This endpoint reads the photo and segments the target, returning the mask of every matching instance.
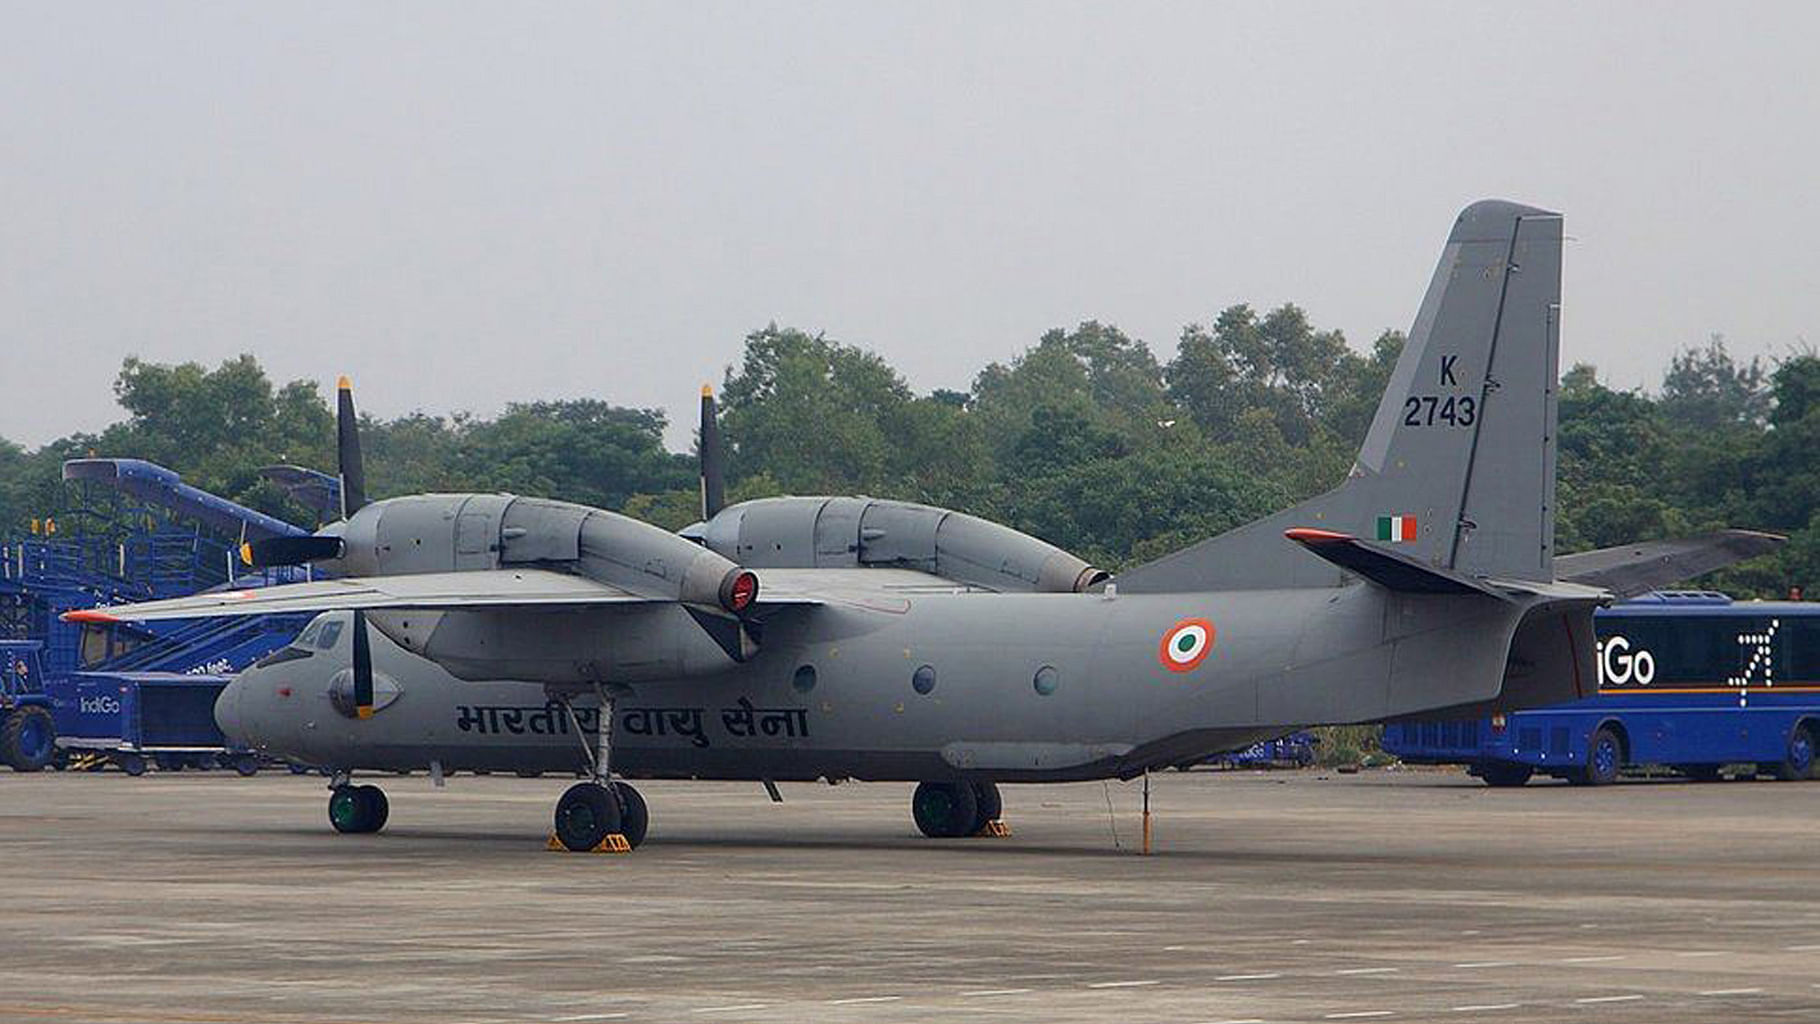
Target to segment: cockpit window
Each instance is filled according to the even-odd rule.
[[[322,630],[323,620],[318,619],[311,622],[292,642],[292,646],[306,648],[312,646],[317,635]]]
[[[331,620],[323,623],[320,634],[315,645],[318,650],[328,650],[333,648],[338,640],[343,628],[343,623],[338,620]]]
[[[312,652],[306,649],[301,649],[295,646],[285,646],[277,649],[267,654],[255,662],[252,667],[257,668],[263,668],[287,662],[312,657]]]

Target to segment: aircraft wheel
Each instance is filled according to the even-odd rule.
[[[647,804],[637,789],[625,782],[614,782],[613,787],[619,799],[621,815],[620,831],[625,837],[630,847],[636,849],[642,844],[648,831],[649,818]]]
[[[577,852],[593,851],[609,834],[622,831],[622,817],[620,803],[606,787],[596,782],[583,782],[570,787],[559,800],[554,814],[554,830],[557,838],[566,849]]]
[[[389,817],[389,801],[381,789],[371,785],[363,785],[356,788],[366,802],[368,818],[367,832],[377,832],[385,826]]]
[[[1786,755],[1782,762],[1774,766],[1773,773],[1777,779],[1785,781],[1802,781],[1815,777],[1816,743],[1813,727],[1804,723],[1796,726],[1791,734]]]
[[[1003,813],[1002,797],[996,784],[989,782],[974,782],[972,787],[977,807],[973,827],[969,834],[979,833],[989,822],[999,819]]]
[[[1616,781],[1623,760],[1622,745],[1615,732],[1605,727],[1599,727],[1592,735],[1588,745],[1587,764],[1572,777],[1572,781],[1582,785],[1596,786],[1609,784]]]
[[[5,762],[18,772],[37,772],[50,764],[56,753],[54,723],[48,711],[39,706],[27,706],[14,709],[0,724],[0,746]]]
[[[1533,775],[1533,767],[1526,764],[1515,764],[1504,762],[1495,762],[1484,765],[1480,772],[1480,777],[1485,784],[1492,787],[1517,787],[1526,784]]]
[[[134,777],[141,776],[147,771],[147,763],[143,756],[134,752],[124,752],[115,755],[114,762],[127,774]]]
[[[913,818],[924,835],[933,838],[953,838],[969,835],[974,828],[978,809],[978,802],[972,784],[944,782],[940,783],[925,782],[918,785],[913,795],[912,804]]]
[[[389,816],[389,802],[381,790],[371,785],[341,785],[332,790],[328,807],[328,815],[332,826],[339,832],[346,834],[362,834],[376,832],[384,826]]]

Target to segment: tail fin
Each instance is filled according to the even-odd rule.
[[[1457,218],[1403,352],[1352,471],[1341,486],[1312,500],[1120,575],[1116,584],[1127,592],[1244,589],[1334,585],[1339,571],[1283,536],[1289,528],[1316,528],[1387,544],[1414,561],[1467,576],[1553,580],[1556,402],[1562,234],[1560,215],[1508,202],[1489,200],[1471,204]]]

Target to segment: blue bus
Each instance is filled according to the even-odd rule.
[[[1695,779],[1714,780],[1730,766],[1745,766],[1745,774],[1796,780],[1815,778],[1815,748],[1820,745],[1820,603],[1739,601],[1711,591],[1655,592],[1595,613],[1597,695],[1545,708],[1459,721],[1427,720],[1395,722],[1385,726],[1383,749],[1412,764],[1466,764],[1470,773],[1492,786],[1519,786],[1538,773],[1589,786],[1613,782],[1625,765],[1665,765]]]

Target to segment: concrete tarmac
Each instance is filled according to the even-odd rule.
[[[906,785],[784,786],[785,804],[771,805],[758,785],[647,782],[652,838],[630,857],[545,852],[550,807],[568,779],[456,778],[439,791],[422,776],[378,779],[391,797],[391,824],[378,836],[337,836],[326,825],[323,779],[292,776],[0,774],[0,1020],[11,1022],[524,1022],[1331,1021],[1655,1022],[1820,1021],[1820,783],[1635,781],[1595,791],[1548,783],[1495,792],[1453,771],[1374,771],[1354,774],[1166,773],[1153,777],[1156,854],[1139,857],[1138,784],[1004,787],[1012,838],[927,841],[913,831]]]

